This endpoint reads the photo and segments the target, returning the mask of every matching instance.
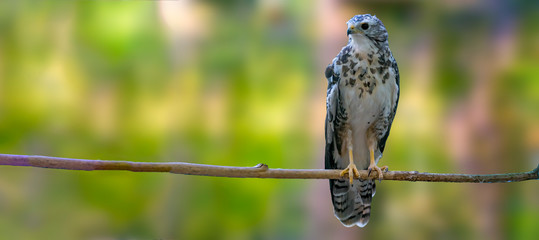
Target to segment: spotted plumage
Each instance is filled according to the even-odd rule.
[[[353,175],[353,168],[377,170],[381,177],[381,170],[375,165],[382,155],[396,111],[399,95],[399,74],[397,64],[388,46],[388,35],[384,25],[377,17],[366,14],[355,16],[347,22],[349,42],[333,60],[324,73],[328,81],[327,100],[325,165],[327,169],[347,169]],[[330,188],[335,215],[347,227],[356,225],[362,227],[368,223],[370,216],[371,201],[375,193],[376,186],[374,180],[359,180],[350,178],[350,180],[330,180]]]

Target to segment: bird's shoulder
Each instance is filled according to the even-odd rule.
[[[332,61],[328,66],[328,68],[333,68],[334,72],[336,67],[341,66],[349,62],[354,56],[355,51],[352,45],[348,44],[349,45],[344,46],[341,50]]]

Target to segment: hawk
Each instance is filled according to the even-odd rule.
[[[368,223],[370,216],[371,202],[375,192],[375,180],[358,180],[359,174],[358,169],[369,170],[369,174],[375,172],[379,175],[373,177],[381,180],[383,176],[382,171],[387,171],[387,165],[381,168],[376,165],[382,156],[385,146],[396,111],[399,98],[399,73],[397,64],[388,46],[388,34],[384,25],[376,16],[367,14],[354,16],[347,23],[348,43],[326,68],[325,75],[328,81],[327,97],[326,102],[327,112],[325,126],[326,147],[325,152],[325,169],[343,169],[341,176],[348,175],[349,180],[330,179],[329,183],[335,215],[346,227],[356,226],[363,227]]]

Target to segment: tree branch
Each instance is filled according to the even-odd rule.
[[[83,170],[87,171],[98,170],[124,170],[136,172],[167,172],[179,174],[224,177],[247,178],[270,178],[293,179],[345,179],[339,175],[341,170],[303,169],[270,169],[266,164],[259,164],[254,167],[237,167],[197,164],[181,162],[165,162],[167,163],[92,160],[38,156],[0,154],[0,165],[21,166],[73,170]],[[515,182],[539,179],[539,167],[529,172],[479,175],[463,174],[421,173],[415,171],[390,171],[383,173],[383,180],[412,181],[439,182],[495,183],[506,182]],[[368,170],[360,170],[360,179],[373,179],[368,174]]]

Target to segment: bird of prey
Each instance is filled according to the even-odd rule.
[[[384,25],[376,16],[366,14],[353,16],[347,23],[348,43],[326,68],[325,75],[328,81],[327,97],[326,101],[327,113],[325,125],[326,146],[325,151],[325,169],[343,169],[341,176],[348,175],[348,180],[330,179],[330,188],[335,216],[347,227],[357,226],[363,227],[369,222],[372,197],[375,193],[375,178],[382,180],[382,171],[387,171],[387,165],[381,168],[376,165],[382,155],[397,108],[399,97],[399,73],[397,64],[388,46],[388,34]],[[358,169],[369,170],[369,174],[376,173],[371,180],[358,180],[359,174]]]

